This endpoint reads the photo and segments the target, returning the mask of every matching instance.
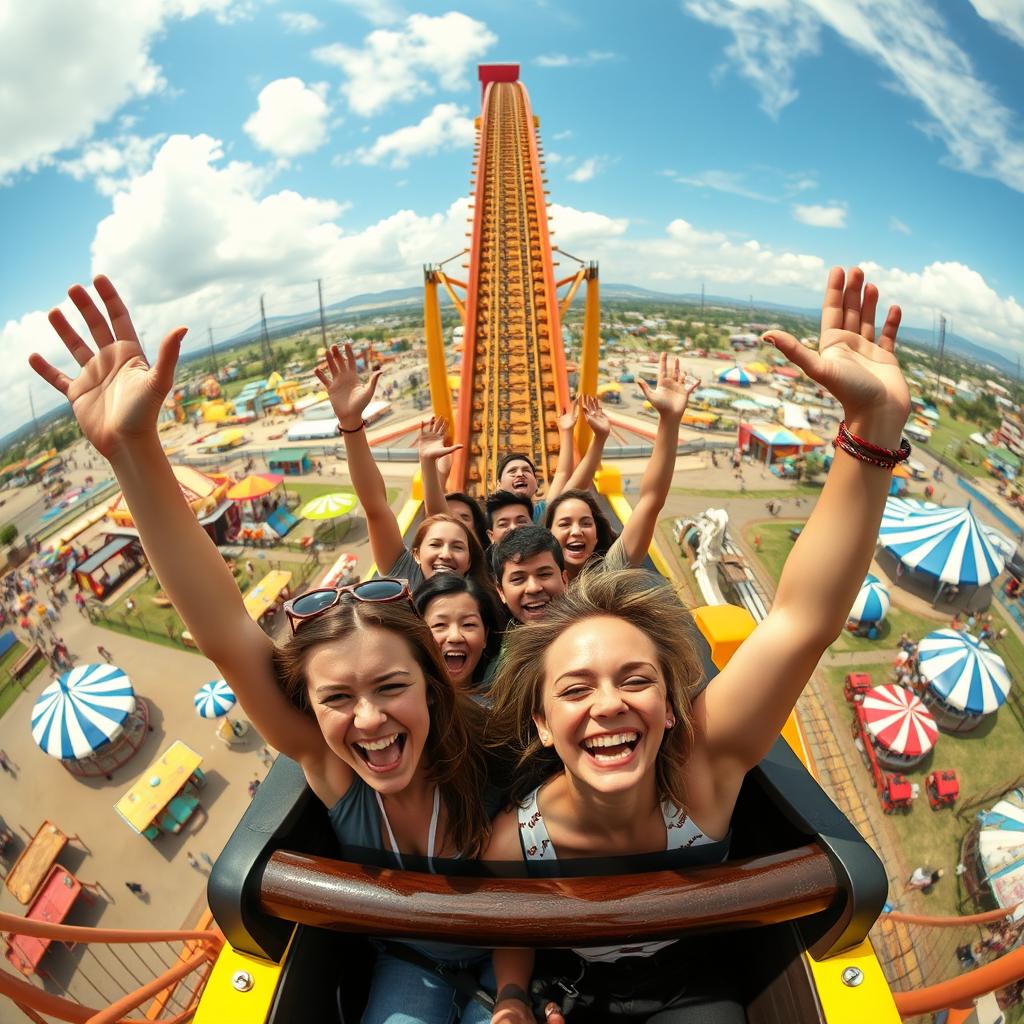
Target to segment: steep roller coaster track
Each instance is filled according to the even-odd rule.
[[[465,446],[454,470],[457,487],[475,494],[496,489],[498,461],[508,451],[529,455],[543,477],[549,480],[559,453],[558,416],[569,400],[551,251],[537,127],[525,88],[517,81],[485,80],[475,172],[475,198],[460,395],[455,436]]]

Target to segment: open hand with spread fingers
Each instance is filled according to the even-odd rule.
[[[463,447],[460,443],[451,445],[445,443],[445,439],[448,429],[448,422],[443,417],[432,417],[427,422],[421,423],[418,443],[419,455],[422,460],[431,461],[438,461]]]
[[[160,408],[171,387],[181,342],[187,330],[182,326],[168,333],[160,343],[155,364],[151,367],[142,349],[128,311],[112,283],[103,275],[94,278],[94,286],[106,310],[106,316],[99,310],[88,291],[80,285],[73,285],[67,293],[89,328],[96,350],[92,350],[69,322],[61,310],[54,308],[48,315],[49,322],[81,368],[77,377],[72,379],[35,352],[28,357],[34,371],[68,399],[84,435],[102,456],[109,460],[127,445],[155,430]]]
[[[568,408],[563,410],[558,420],[558,427],[560,431],[571,431],[575,429],[578,417],[580,405],[580,398],[570,404]]]
[[[644,395],[661,417],[671,416],[681,419],[687,407],[690,395],[700,384],[700,379],[692,377],[682,371],[679,358],[675,357],[670,364],[668,354],[663,352],[659,360],[659,370],[655,388],[653,390],[642,377],[638,377],[638,384]]]
[[[588,395],[582,395],[581,402],[584,416],[588,425],[596,436],[606,437],[610,434],[611,424],[601,405],[600,400],[594,396]]]
[[[813,380],[828,390],[843,406],[846,421],[876,443],[889,447],[897,447],[910,408],[909,390],[894,352],[901,315],[900,306],[890,306],[880,336],[876,339],[875,318],[878,300],[878,287],[865,281],[863,271],[857,266],[845,273],[841,267],[833,267],[829,274],[822,310],[820,337],[817,351],[805,347],[792,335],[779,331],[767,332],[764,337]]]
[[[361,380],[351,345],[346,342],[342,351],[336,343],[327,348],[326,365],[322,364],[316,368],[314,372],[325,388],[341,427],[349,431],[358,430],[362,422],[363,412],[372,400],[383,370],[373,370],[365,383]]]

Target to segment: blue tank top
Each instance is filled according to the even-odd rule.
[[[390,826],[376,792],[361,778],[356,776],[348,790],[328,812],[331,824],[340,846],[342,858],[361,863],[367,850],[378,851],[384,854],[384,861],[391,867],[400,869],[404,867],[401,855],[392,844],[387,846],[382,839],[382,823],[386,833],[393,838]],[[474,947],[459,947],[448,943],[399,940],[392,940],[401,942],[438,961],[468,961],[488,955],[489,951]],[[433,871],[434,831],[432,826],[427,857],[427,868]]]

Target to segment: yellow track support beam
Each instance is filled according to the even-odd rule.
[[[445,356],[440,311],[437,290],[440,274],[435,268],[427,267],[424,272],[425,281],[424,304],[424,317],[429,379],[432,407],[434,415],[446,419],[450,430],[453,423],[453,409]]]
[[[442,284],[457,310],[464,326],[466,322],[466,312],[464,303],[455,292],[453,286],[462,283],[450,278],[442,271],[438,271],[437,274],[441,284]],[[463,289],[467,286],[462,285]]]
[[[595,261],[585,267],[586,293],[582,350],[580,359],[578,393],[595,396],[597,391],[599,351],[600,345],[600,303],[598,265]],[[588,448],[593,434],[584,417],[580,414],[575,429],[575,442],[577,451],[581,457]]]
[[[582,268],[570,279],[572,283],[570,289],[562,300],[559,311],[560,319],[564,317],[571,304],[580,285],[585,278],[585,270]],[[558,288],[567,281],[555,282]]]

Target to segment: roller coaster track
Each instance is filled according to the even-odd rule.
[[[459,488],[475,494],[496,488],[498,461],[508,451],[529,454],[542,477],[550,479],[559,451],[557,418],[568,397],[568,393],[536,125],[524,87],[517,81],[492,81],[485,84],[475,180],[476,188],[460,399],[455,436],[465,446],[454,470]]]

